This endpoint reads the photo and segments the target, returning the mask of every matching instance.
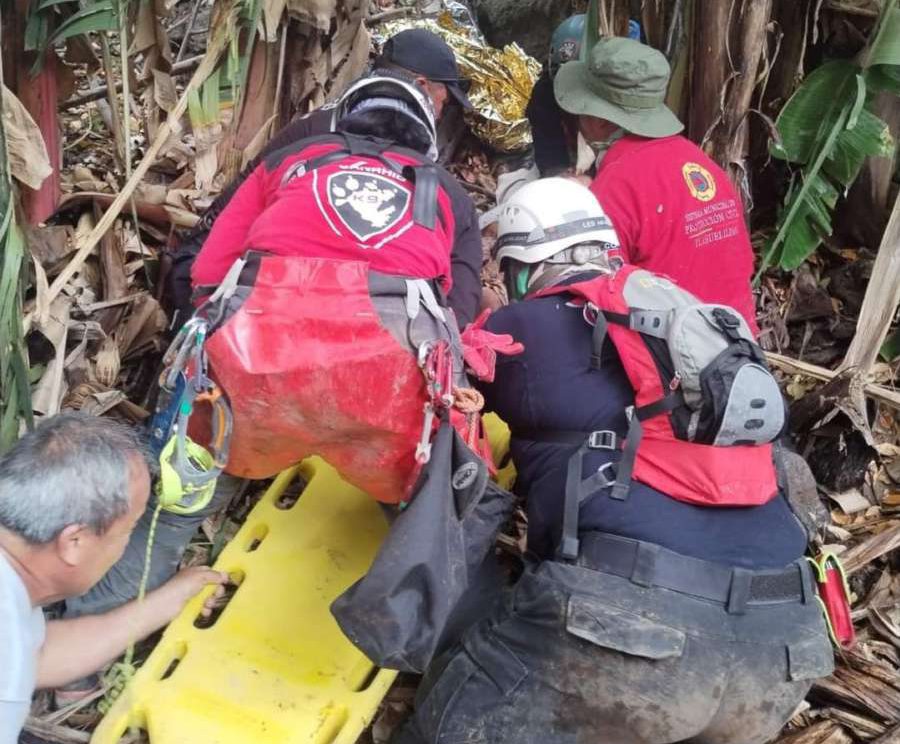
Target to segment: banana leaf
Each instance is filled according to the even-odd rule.
[[[33,426],[29,373],[25,358],[24,340],[22,334],[22,288],[25,245],[21,231],[16,224],[11,204],[8,222],[0,239],[0,248],[3,254],[0,264],[0,453],[9,448],[18,438],[20,421],[24,420],[29,429]]]
[[[198,130],[218,123],[220,116],[220,84],[221,74],[219,68],[207,78],[199,90],[190,91],[188,97],[188,114],[193,129]]]
[[[900,65],[900,8],[895,0],[884,0],[882,12],[873,42],[863,51],[861,58],[861,66],[868,71],[871,68],[887,65],[892,66]]]
[[[75,36],[87,33],[114,30],[118,28],[118,18],[112,4],[109,0],[100,0],[83,8],[68,18],[51,34],[48,46],[57,42]]]
[[[32,75],[39,73],[42,67],[46,50],[55,44],[74,36],[112,30],[118,27],[117,11],[110,0],[90,0],[80,6],[73,0],[42,0],[30,3],[24,36],[24,50],[38,52],[37,58],[31,70]],[[76,11],[66,16],[58,12],[59,6],[65,6],[69,3],[75,3]]]
[[[900,8],[892,0],[886,4],[869,44],[857,61],[835,60],[825,63],[811,73],[784,106],[776,122],[781,141],[771,146],[772,156],[799,166],[779,217],[776,236],[767,243],[756,279],[773,263],[787,270],[797,268],[832,232],[831,216],[839,197],[856,179],[867,157],[890,156],[895,145],[887,124],[870,110],[870,103],[876,91],[900,89]]]
[[[804,261],[832,231],[831,214],[838,200],[839,193],[832,183],[819,173],[798,182],[789,192],[784,205],[784,212],[792,214],[790,229],[786,231],[778,252],[773,261],[786,270],[793,270],[800,266]]]
[[[776,125],[782,142],[772,144],[771,153],[774,157],[798,164],[806,164],[812,159],[823,139],[834,126],[846,104],[846,99],[852,89],[855,95],[857,67],[848,60],[834,60],[825,63],[809,74],[800,87],[785,104],[776,120]]]
[[[895,6],[886,12],[886,16],[880,34],[873,45],[869,54],[863,61],[867,83],[873,91],[886,91],[900,96],[900,8]]]
[[[900,328],[893,331],[887,338],[881,348],[879,353],[883,360],[889,363],[900,357]]]
[[[21,232],[15,223],[15,202],[6,154],[7,150],[2,118],[0,118],[0,452],[4,451],[18,438],[20,421],[24,420],[29,427],[33,426],[28,368],[26,362],[22,325],[22,292],[25,243]]]

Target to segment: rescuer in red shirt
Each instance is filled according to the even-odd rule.
[[[704,301],[732,306],[743,314],[755,334],[758,330],[750,281],[754,258],[740,198],[724,172],[699,147],[678,134],[684,126],[664,103],[671,68],[662,53],[637,41],[619,36],[599,40],[585,60],[564,63],[554,81],[555,97],[563,110],[578,117],[579,130],[597,154],[596,174],[590,187],[615,225],[626,261],[670,277]]]

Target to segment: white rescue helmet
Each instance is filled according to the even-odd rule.
[[[385,109],[413,120],[425,131],[429,144],[427,155],[432,159],[437,159],[437,128],[433,104],[428,94],[417,85],[413,77],[394,70],[379,69],[353,83],[339,99],[333,109],[331,125],[332,131],[341,119],[348,115],[366,110]]]
[[[572,179],[552,177],[527,183],[510,196],[500,207],[498,219],[498,238],[494,248],[495,258],[505,274],[511,299],[521,299],[526,294],[576,272],[614,269],[608,252],[619,247],[619,241],[611,222],[590,190]]]

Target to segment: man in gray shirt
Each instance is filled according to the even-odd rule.
[[[20,440],[0,461],[0,744],[15,744],[27,716],[34,688],[58,686],[96,671],[119,655],[132,640],[142,638],[168,623],[198,591],[208,584],[223,584],[228,576],[204,567],[185,570],[140,602],[130,602],[108,613],[45,623],[41,606],[85,593],[122,554],[138,517],[143,513],[150,494],[150,473],[137,434],[121,424],[83,414],[65,413],[50,419]]]

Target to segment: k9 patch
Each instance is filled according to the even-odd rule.
[[[325,197],[333,212],[344,226],[359,240],[363,241],[389,231],[405,218],[411,199],[411,190],[399,182],[378,174],[352,170],[342,171],[327,176]]]

